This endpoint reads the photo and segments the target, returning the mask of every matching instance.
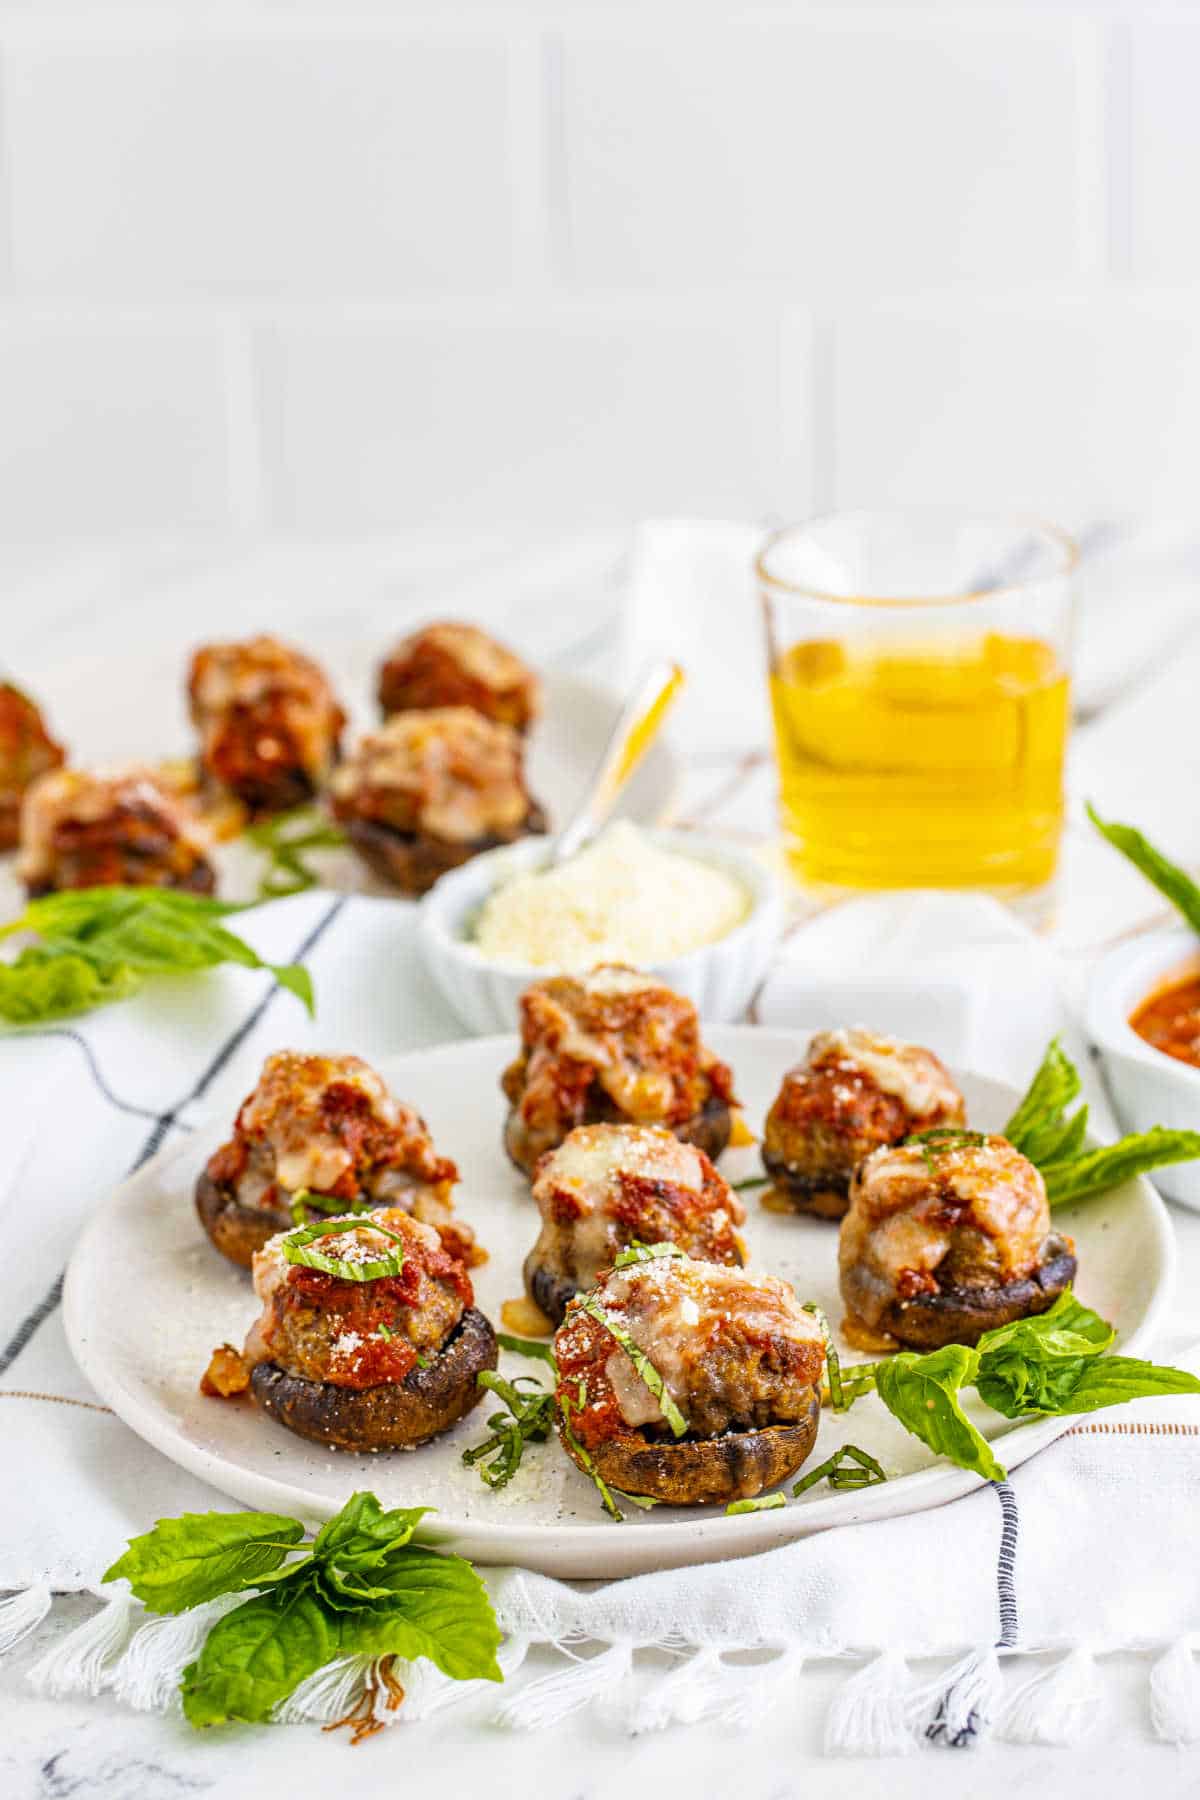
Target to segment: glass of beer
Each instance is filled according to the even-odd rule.
[[[1069,723],[1074,544],[1063,532],[1039,522],[904,511],[837,515],[774,532],[757,559],[756,574],[765,614],[784,846],[790,867],[802,886],[819,891],[922,887],[983,889],[1010,900],[1047,890],[1055,871],[1064,813],[1063,775]]]

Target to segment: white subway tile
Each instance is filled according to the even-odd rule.
[[[1107,299],[1093,301],[888,308],[846,316],[835,328],[833,469],[838,505],[945,503],[1030,509],[1075,524],[1100,515],[1188,516],[1193,513],[1200,456],[1200,314],[1184,301]]]
[[[343,40],[300,35],[294,40],[196,39],[40,47],[17,40],[6,57],[6,95],[16,277],[27,291],[135,295],[257,291],[365,295],[428,287],[483,289],[507,282],[511,259],[506,139],[507,59],[503,43],[459,38],[441,42],[348,36]]]
[[[636,26],[619,37],[579,28],[565,37],[562,103],[572,271],[580,284],[790,281],[813,293],[864,289],[875,295],[995,277],[1067,276],[1094,258],[1078,207],[1082,180],[1075,33],[1069,20],[1022,17],[999,23],[895,10],[866,20],[748,18],[739,24],[670,30]]]
[[[778,427],[778,333],[769,319],[695,320],[665,307],[653,317],[559,312],[501,322],[443,319],[283,325],[263,335],[263,383],[268,477],[278,521],[315,529],[393,528],[461,522],[471,528],[521,521],[571,526],[622,521],[657,512],[757,513],[776,505],[791,510],[809,503],[808,462],[802,424],[794,427],[784,455]]]
[[[1130,259],[1134,276],[1190,278],[1200,274],[1200,209],[1197,205],[1200,176],[1200,20],[1141,18],[1130,27],[1129,44]]]
[[[158,322],[143,318],[99,322],[61,317],[0,317],[0,533],[17,539],[128,530],[206,527],[229,524],[225,343],[219,328]]]

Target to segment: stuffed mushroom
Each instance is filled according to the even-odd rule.
[[[114,885],[165,887],[206,896],[216,887],[210,833],[188,804],[149,768],[132,765],[100,773],[61,768],[39,778],[27,792],[22,808],[19,873],[31,897],[62,890]]]
[[[650,975],[616,964],[604,965],[583,976],[551,977],[528,988],[520,1000],[521,1051],[501,1079],[510,1108],[505,1131],[506,1150],[519,1169],[531,1175],[540,1157],[557,1146],[580,1124],[617,1123],[664,1127],[716,1160],[730,1141],[735,1104],[732,1071],[703,1046],[695,1005]]]
[[[216,1249],[239,1266],[250,1268],[253,1256],[270,1238],[290,1224],[310,1222],[326,1214],[397,1205],[439,1232],[448,1249],[467,1262],[481,1260],[469,1227],[453,1218],[451,1192],[459,1174],[453,1162],[438,1155],[422,1118],[391,1095],[381,1077],[360,1057],[283,1051],[267,1057],[259,1081],[238,1112],[231,1139],[211,1155],[197,1183],[195,1198],[199,1218]]]
[[[368,734],[334,775],[331,787],[333,809],[355,848],[375,873],[405,894],[424,894],[441,875],[484,851],[546,830],[546,815],[525,787],[521,739],[510,726],[495,723],[462,706],[396,714],[375,732]]]
[[[532,1192],[542,1217],[541,1232],[524,1265],[525,1291],[556,1326],[575,1292],[592,1287],[618,1254],[635,1240],[643,1244],[672,1243],[697,1260],[740,1266],[745,1262],[744,1248],[735,1228],[744,1222],[744,1208],[704,1152],[660,1129],[598,1123],[579,1127],[536,1165]]]
[[[379,702],[385,717],[403,711],[465,706],[490,719],[524,734],[536,719],[541,707],[540,683],[534,672],[509,650],[472,624],[438,621],[419,630],[398,644],[380,669]]]
[[[965,1118],[963,1097],[939,1059],[925,1048],[856,1028],[822,1032],[812,1039],[804,1062],[787,1073],[765,1123],[762,1158],[783,1208],[839,1220],[848,1210],[851,1178],[859,1164],[874,1150],[930,1128],[963,1125]]]
[[[569,1456],[621,1492],[679,1505],[718,1504],[755,1496],[793,1473],[808,1456],[817,1435],[825,1351],[821,1328],[784,1281],[681,1256],[664,1256],[612,1270],[591,1292],[573,1299],[554,1340],[560,1436]]]
[[[200,735],[200,760],[209,785],[234,796],[253,814],[270,814],[307,803],[322,789],[337,758],[345,716],[320,668],[304,654],[270,636],[262,635],[243,641],[202,646],[192,657],[188,686],[191,715]]]
[[[480,1401],[479,1372],[497,1366],[497,1343],[489,1321],[475,1308],[470,1278],[462,1263],[445,1249],[436,1232],[398,1207],[336,1219],[273,1237],[254,1257],[254,1284],[264,1310],[248,1335],[242,1357],[253,1401],[289,1430],[328,1447],[350,1451],[374,1451],[414,1447],[450,1427]],[[226,1369],[205,1390],[231,1393]]]
[[[20,812],[25,793],[39,777],[62,766],[66,756],[63,749],[49,734],[39,709],[32,699],[10,682],[0,682],[0,852],[17,847],[20,834]]]
[[[1076,1266],[1073,1241],[1052,1229],[1044,1179],[1038,1169],[1003,1137],[949,1129],[921,1142],[881,1148],[868,1157],[855,1176],[839,1242],[840,1285],[847,1311],[846,1334],[865,1348],[909,1347],[925,1351],[953,1342],[973,1345],[984,1331],[1048,1309],[1073,1280]]]

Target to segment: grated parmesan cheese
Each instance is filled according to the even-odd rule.
[[[475,946],[491,961],[566,972],[584,971],[599,963],[651,964],[662,962],[722,938],[743,922],[751,907],[750,895],[734,877],[710,864],[661,848],[636,826],[624,821],[615,823],[562,867],[520,874],[502,884],[485,903],[475,928]]]

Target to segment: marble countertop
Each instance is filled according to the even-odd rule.
[[[977,1751],[968,1777],[953,1752],[937,1751],[886,1764],[826,1760],[819,1752],[824,1709],[842,1674],[834,1665],[817,1666],[805,1682],[804,1707],[777,1717],[749,1740],[698,1725],[631,1740],[584,1715],[527,1741],[456,1714],[386,1732],[351,1752],[343,1736],[298,1729],[236,1730],[199,1737],[179,1720],[130,1713],[107,1698],[83,1702],[38,1700],[23,1683],[24,1672],[53,1639],[80,1621],[93,1601],[64,1597],[38,1631],[0,1664],[0,1792],[6,1800],[159,1800],[186,1794],[322,1793],[348,1778],[362,1798],[431,1783],[510,1794],[526,1783],[543,1800],[596,1800],[681,1790],[702,1795],[747,1787],[769,1800],[818,1790],[826,1800],[886,1787],[892,1800],[958,1795],[965,1777],[982,1793],[1041,1794],[1068,1774],[1074,1789],[1103,1796],[1140,1782],[1164,1797],[1197,1792],[1197,1759],[1156,1742],[1146,1715],[1146,1668],[1136,1655],[1118,1658],[1117,1701],[1094,1743],[1070,1753],[992,1743]],[[1174,626],[1170,656],[1138,664],[1129,681],[1111,680],[1075,732],[1070,783],[1072,804],[1056,904],[1046,930],[1077,990],[1105,945],[1168,914],[1145,885],[1086,827],[1081,802],[1091,796],[1112,817],[1133,819],[1184,863],[1200,864],[1200,738],[1194,721],[1200,687],[1199,608]],[[19,566],[26,592],[41,596],[41,620],[23,607],[19,635],[24,655],[41,666],[85,666],[76,588],[106,594],[106,633],[111,643],[145,611],[161,564],[185,605],[199,577],[182,552],[139,564],[130,600],[116,556],[42,570],[27,559]],[[677,816],[710,829],[757,834],[772,830],[773,776],[764,744],[748,743],[739,750],[690,754]],[[1200,1287],[1200,1217],[1175,1209],[1182,1295]],[[560,651],[575,669],[610,678],[613,667],[603,633],[585,649]],[[191,639],[210,610],[184,613],[183,637]],[[242,565],[196,555],[207,582],[216,570]],[[558,643],[567,647],[571,634],[559,624]],[[270,602],[254,621],[270,623]],[[275,587],[275,614],[287,598]]]

